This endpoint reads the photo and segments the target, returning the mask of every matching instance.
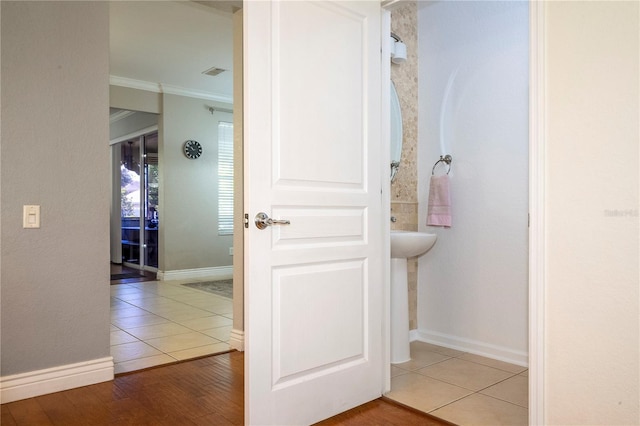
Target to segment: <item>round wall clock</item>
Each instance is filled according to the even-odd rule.
[[[184,144],[183,149],[185,156],[190,159],[197,159],[201,155],[203,150],[201,144],[194,140],[187,140]]]

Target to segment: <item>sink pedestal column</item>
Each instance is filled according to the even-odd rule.
[[[395,364],[410,361],[409,323],[408,298],[407,259],[403,258],[391,258],[391,326],[390,330],[391,338],[391,363]]]
[[[391,363],[402,363],[410,360],[409,331],[408,292],[407,259],[421,255],[429,251],[437,239],[437,235],[423,232],[392,230],[390,235],[391,273],[391,304],[390,308],[391,317],[390,321],[391,347]]]

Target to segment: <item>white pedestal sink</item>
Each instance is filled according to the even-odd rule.
[[[409,330],[408,297],[407,266],[407,258],[423,255],[434,246],[438,235],[423,232],[397,231],[391,230],[391,304],[390,308],[391,320],[391,363],[402,363],[410,360]]]

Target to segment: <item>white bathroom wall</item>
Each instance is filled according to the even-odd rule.
[[[419,260],[418,277],[418,330],[413,332],[416,338],[525,365],[527,361],[528,318],[527,237],[528,185],[528,2],[506,2],[436,2],[420,3],[418,14],[419,36],[419,108],[418,185],[420,230],[438,233],[438,240],[433,249]],[[426,217],[429,179],[434,164],[442,153],[454,157],[450,174],[453,223],[450,229],[426,227]],[[437,168],[435,174],[442,174],[445,168]]]

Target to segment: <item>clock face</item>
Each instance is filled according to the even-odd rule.
[[[197,159],[201,155],[203,150],[201,144],[198,142],[193,140],[189,140],[185,142],[183,149],[184,149],[184,153],[187,158],[193,159]]]

